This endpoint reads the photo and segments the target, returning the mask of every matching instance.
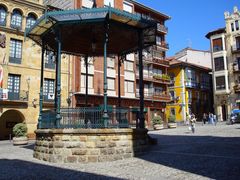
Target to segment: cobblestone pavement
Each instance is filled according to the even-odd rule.
[[[216,126],[208,125],[203,126],[200,124],[197,125],[195,134],[190,133],[187,126],[181,126],[175,129],[169,129],[149,132],[150,135],[158,139],[158,145],[152,146],[148,153],[140,157],[112,162],[83,164],[57,164],[49,163],[37,160],[32,157],[34,142],[24,147],[14,146],[8,141],[0,141],[0,179],[88,179],[162,179],[235,179],[239,179],[240,175],[240,124],[228,125],[221,123]]]

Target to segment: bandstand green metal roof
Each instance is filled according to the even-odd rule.
[[[57,34],[61,33],[62,53],[77,55],[102,56],[104,51],[105,30],[108,29],[108,46],[107,48],[108,54],[122,55],[136,51],[139,47],[139,31],[143,31],[143,48],[156,44],[156,36],[157,22],[148,19],[144,19],[140,14],[133,14],[109,7],[105,8],[81,9],[73,10],[46,12],[30,29],[26,31],[26,36],[30,38],[41,46],[43,45],[43,39],[48,50],[56,51],[57,47]],[[95,44],[95,48],[93,48],[93,43]]]

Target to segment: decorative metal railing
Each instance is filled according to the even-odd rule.
[[[42,116],[41,128],[43,129],[56,128],[64,128],[68,129],[73,128],[73,129],[80,128],[127,128],[129,125],[128,121],[130,114],[130,109],[128,108],[112,108],[108,107],[108,111],[109,119],[105,122],[103,118],[103,108],[101,107],[83,107],[79,108],[62,108],[61,111],[61,118],[59,122],[56,121],[56,111],[52,110],[43,111]]]

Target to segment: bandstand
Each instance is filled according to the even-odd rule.
[[[71,10],[46,12],[36,23],[33,27],[26,32],[26,36],[33,40],[42,47],[40,95],[39,102],[40,109],[38,123],[38,128],[36,131],[36,144],[34,150],[34,157],[43,160],[53,162],[92,162],[109,161],[127,158],[135,155],[144,151],[148,144],[147,130],[145,129],[144,122],[143,62],[142,57],[143,50],[155,44],[156,36],[157,23],[151,19],[147,19],[138,14],[133,14],[109,7],[101,8]],[[104,71],[103,75],[104,83],[104,106],[96,107],[66,108],[61,108],[61,53],[88,58],[89,57],[104,56]],[[109,108],[107,97],[107,56],[117,56],[120,63],[125,59],[126,55],[131,53],[138,53],[139,61],[139,120],[135,129],[129,128],[126,114],[128,110],[121,107],[121,97],[119,92],[117,108]],[[55,98],[55,106],[54,110],[43,111],[43,90],[44,68],[44,54],[46,50],[55,52],[56,56],[56,75]],[[86,89],[86,98],[88,93]]]

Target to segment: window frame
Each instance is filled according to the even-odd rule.
[[[35,23],[37,19],[37,18],[34,14],[30,13],[29,13],[26,19],[26,29],[28,29],[32,27]]]
[[[125,93],[134,93],[134,81],[130,81],[126,80],[124,82],[125,89]],[[129,84],[131,84],[132,82],[132,92],[130,87],[129,89]]]
[[[88,74],[88,89],[93,89],[94,85],[93,86],[94,82],[94,75]],[[83,73],[81,75],[81,88],[86,88],[86,75],[87,74]],[[91,82],[92,80],[92,84]]]
[[[215,82],[216,86],[215,84],[216,88],[215,86],[216,90],[225,90],[226,88],[226,80],[225,76],[217,76],[216,78],[215,76],[215,80],[216,84]],[[224,83],[218,85],[218,83],[220,80],[220,78],[223,78],[223,81]]]
[[[23,43],[22,40],[15,39],[11,38],[10,40],[9,55],[9,61],[10,63],[21,64],[22,56]]]
[[[115,91],[115,78],[107,78],[107,83],[108,85],[107,90],[114,91]],[[110,88],[110,86],[109,88],[110,82],[108,81],[113,81],[113,87]]]
[[[14,9],[12,13],[11,18],[10,26],[15,29],[21,29],[22,27],[22,23],[23,17],[21,11],[17,9]]]
[[[52,101],[55,99],[51,99],[49,98],[49,94],[53,94],[55,97],[55,79],[48,78],[44,78],[43,87],[43,93],[44,101]]]
[[[225,70],[224,57],[222,56],[218,57],[215,57],[214,60],[214,70],[216,71],[220,71]],[[220,62],[222,63],[219,63]]]
[[[2,26],[6,26],[7,14],[7,9],[3,6],[1,4],[0,9],[0,25]],[[4,16],[3,18],[1,17]]]

